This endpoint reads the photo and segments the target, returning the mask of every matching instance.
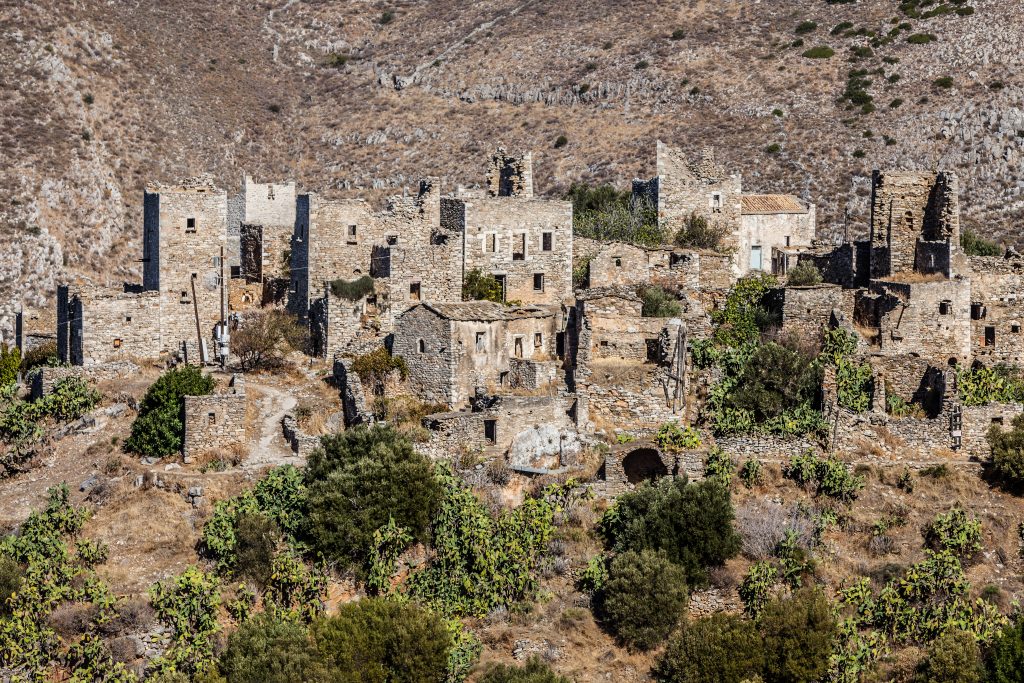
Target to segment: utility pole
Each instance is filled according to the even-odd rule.
[[[224,247],[220,246],[220,319],[219,332],[217,341],[222,371],[226,368],[227,353],[228,345],[227,341],[228,337],[227,318],[226,286],[225,269],[225,260]]]

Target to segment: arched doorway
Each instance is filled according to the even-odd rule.
[[[622,460],[622,467],[627,481],[631,484],[638,484],[646,480],[650,480],[669,475],[669,470],[660,457],[658,451],[652,448],[641,448],[628,453]]]

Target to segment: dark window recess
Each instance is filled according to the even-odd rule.
[[[1011,332],[1014,333],[1020,333],[1022,327],[1018,324],[1014,324],[1012,325],[1011,326]]]
[[[544,291],[544,273],[533,273],[533,287],[535,291]]]
[[[999,416],[995,417],[991,417],[991,424],[998,425],[1003,425],[1004,421],[1003,417]]]
[[[614,265],[617,267],[622,267],[622,261],[621,257],[614,257]]]
[[[495,419],[486,419],[484,422],[484,436],[487,441],[492,444],[495,444],[497,439],[497,425]]]
[[[661,347],[659,339],[646,339],[646,361],[652,363],[659,363],[661,354],[660,349]]]
[[[132,317],[130,316],[126,316],[125,319],[125,323],[131,323],[132,321]]]
[[[241,266],[230,266],[230,275],[231,279],[239,279],[242,277],[241,270]]]
[[[503,303],[506,298],[506,281],[507,283],[506,275],[502,274],[494,275],[494,276],[501,289],[501,297]]]
[[[972,302],[971,307],[971,320],[980,320],[985,318],[986,314],[986,307],[982,303],[978,302]]]
[[[390,235],[386,237],[386,241],[388,245],[396,245],[398,242],[398,236],[396,235]]]
[[[563,357],[565,352],[565,332],[556,332],[556,353],[559,358]]]
[[[208,414],[208,424],[212,426],[216,424],[216,414],[217,413],[211,412],[209,413]]]
[[[534,333],[534,349],[538,349],[542,348],[543,344],[543,337],[542,333]]]
[[[193,216],[186,219],[186,232],[192,233],[196,232],[196,220]]]
[[[477,351],[484,351],[486,348],[486,332],[477,332],[475,339],[475,347]]]
[[[349,243],[350,242],[354,242],[357,238],[357,225],[349,225],[347,233]]]
[[[425,353],[426,349],[425,341],[423,339],[419,339],[418,342],[418,352],[421,353]]]
[[[989,347],[995,347],[996,339],[995,326],[986,326],[984,333],[984,346]]]
[[[419,301],[421,297],[421,287],[419,282],[410,283],[410,300]]]
[[[492,253],[496,252],[496,234],[492,233],[486,235],[485,239],[486,243],[485,252]]]
[[[942,301],[939,305],[939,311],[940,315],[949,315],[951,312],[951,301]]]
[[[524,232],[513,236],[513,260],[525,260],[526,250],[526,236]]]
[[[552,251],[552,233],[548,232],[544,232],[542,235],[542,251]]]
[[[523,357],[523,337],[515,337],[514,342],[514,353],[515,357],[519,358]]]
[[[188,296],[186,291],[181,291],[180,302],[183,303],[189,303]]]

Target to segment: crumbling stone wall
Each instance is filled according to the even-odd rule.
[[[492,156],[486,174],[486,185],[489,196],[494,197],[516,197],[533,198],[532,162],[532,154],[527,152],[517,156],[509,155],[504,148],[499,147]]]
[[[511,388],[516,389],[536,390],[548,386],[556,385],[562,377],[561,361],[538,361],[511,357],[509,361],[509,372],[506,384]]]
[[[372,412],[367,404],[359,376],[351,370],[352,359],[340,356],[334,356],[333,373],[336,384],[340,391],[343,409],[345,426],[350,427],[362,424],[370,424],[375,421]]]
[[[506,300],[531,304],[551,304],[569,302],[572,294],[572,204],[567,201],[502,196],[498,197],[455,199],[464,205],[460,209],[449,209],[445,214],[458,222],[453,228],[464,235],[463,260],[465,271],[477,269],[504,279]]]
[[[612,445],[604,459],[604,481],[600,491],[604,496],[613,497],[633,489],[644,481],[653,481],[665,476],[676,476],[684,474],[691,480],[703,480],[704,469],[703,465],[707,452],[701,449],[674,454],[665,453],[654,443],[645,439],[624,444]]]
[[[456,350],[451,322],[422,304],[404,312],[396,321],[392,353],[403,357],[408,365],[410,388],[413,394],[430,403],[443,403],[450,406],[463,402],[470,392],[460,392],[456,386],[455,367],[466,352]]]
[[[527,308],[523,307],[505,310],[506,318],[504,342],[509,358],[531,359],[540,361],[557,358],[556,343],[558,334],[561,330],[561,310],[554,311],[554,307],[543,307]]]
[[[62,362],[78,366],[94,366],[109,362],[152,357],[173,348],[164,343],[162,332],[162,311],[161,298],[158,292],[129,293],[120,288],[104,288],[87,285],[74,286],[60,285],[58,289],[58,357]]]
[[[916,282],[872,281],[870,294],[858,298],[858,317],[861,322],[878,329],[877,348],[880,353],[903,355],[915,353],[941,364],[952,358],[962,361],[968,359],[971,353],[970,298],[970,280],[958,277],[953,279]]]
[[[778,288],[770,291],[767,297],[770,309],[777,311],[781,317],[781,328],[784,334],[792,333],[803,339],[820,339],[825,328],[830,326],[833,316],[833,311],[844,309],[844,299],[842,289],[837,285],[824,284],[815,286]]]
[[[222,448],[245,442],[246,397],[243,380],[239,375],[232,378],[229,393],[184,397],[184,419],[185,425],[183,445],[184,462],[189,463],[196,456],[211,449]]]
[[[1002,363],[1024,364],[1024,295],[1024,259],[1018,256],[1008,257],[969,257],[971,280],[971,344],[974,357],[987,365]]]
[[[74,376],[83,378],[91,383],[96,383],[129,377],[138,373],[140,367],[129,361],[117,361],[88,367],[67,366],[53,367],[41,366],[32,375],[31,398],[37,400],[51,393],[55,384],[68,377]]]
[[[926,273],[932,268],[928,263],[917,263],[917,240],[947,243],[950,253],[958,252],[960,235],[958,192],[958,178],[954,172],[925,173],[875,170],[872,177],[870,241],[872,246],[871,277],[882,278],[919,269]],[[928,248],[922,253],[932,256],[939,252],[933,248]]]
[[[386,248],[389,277],[382,281],[386,296],[387,310],[384,325],[385,329],[392,329],[395,317],[422,301],[445,302],[459,302],[462,297],[462,234],[438,227],[425,244],[390,246]]]

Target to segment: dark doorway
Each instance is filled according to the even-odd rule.
[[[628,483],[637,484],[647,480],[651,480],[668,475],[669,471],[656,450],[651,448],[641,448],[631,452],[622,459],[622,467]]]

